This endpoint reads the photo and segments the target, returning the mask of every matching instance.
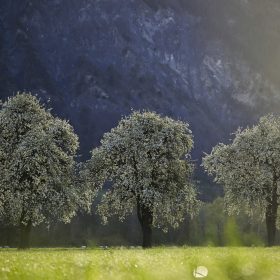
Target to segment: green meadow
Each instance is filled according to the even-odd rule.
[[[0,252],[0,279],[49,279],[53,280],[58,279],[102,279],[106,280],[115,279],[145,279],[162,280],[195,279],[199,278],[220,280],[233,279],[267,279],[280,279],[280,247],[268,248],[242,248],[237,247],[211,248],[212,247],[204,248],[188,247],[182,248],[170,247],[172,248],[135,249],[117,248],[104,250],[100,249],[33,249],[25,251],[21,251],[14,249],[2,249]],[[207,276],[198,273],[195,278],[194,273],[200,265],[207,269]]]

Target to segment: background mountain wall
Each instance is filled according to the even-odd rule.
[[[44,102],[49,99],[56,115],[70,120],[80,138],[81,146],[80,152],[82,160],[89,158],[89,150],[98,145],[103,133],[114,127],[122,116],[128,114],[133,109],[149,109],[190,123],[195,139],[193,158],[199,166],[203,152],[209,152],[212,146],[219,142],[228,142],[231,133],[238,127],[252,124],[261,116],[267,113],[280,111],[279,79],[280,67],[280,2],[275,0],[78,0],[14,0],[8,1],[0,0],[0,98],[4,99],[20,91],[29,91],[40,96]],[[212,184],[199,168],[195,176],[200,182],[201,198],[206,201],[212,200],[220,191]]]

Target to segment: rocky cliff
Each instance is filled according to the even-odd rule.
[[[18,91],[30,91],[39,95],[44,100],[51,99],[51,104],[56,114],[70,120],[80,137],[81,143],[81,153],[86,159],[90,149],[98,144],[102,134],[116,124],[122,115],[129,113],[131,109],[149,109],[163,114],[189,121],[195,136],[195,147],[193,158],[199,162],[203,151],[209,151],[213,144],[230,139],[230,133],[238,127],[253,123],[260,116],[268,112],[280,112],[279,80],[278,75],[280,68],[280,18],[280,3],[275,0],[81,0],[15,0],[7,1],[1,0],[0,5],[0,97],[4,98]]]

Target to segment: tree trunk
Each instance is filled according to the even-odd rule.
[[[26,249],[30,248],[30,234],[32,226],[32,223],[30,222],[29,221],[26,225],[22,224],[20,226],[20,236],[19,249]]]
[[[273,185],[272,196],[266,201],[268,202],[266,210],[266,217],[267,237],[267,244],[268,246],[272,246],[275,245],[276,224],[277,216],[278,201],[277,200],[277,183],[276,181]]]
[[[151,248],[152,246],[152,229],[153,215],[151,209],[148,207],[147,207],[139,202],[137,202],[137,213],[139,221],[141,226],[143,239],[142,246],[144,248]]]

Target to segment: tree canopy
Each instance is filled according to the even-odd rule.
[[[220,144],[213,148],[211,154],[205,156],[203,160],[203,166],[208,173],[214,176],[216,182],[224,186],[225,194],[225,202],[227,210],[231,213],[236,212],[238,213],[240,209],[246,209],[248,213],[252,212],[256,209],[261,209],[266,218],[268,237],[268,244],[273,246],[276,227],[275,226],[277,215],[277,210],[279,203],[280,160],[280,118],[272,115],[268,115],[260,119],[259,123],[251,128],[247,128],[243,130],[239,129],[235,134],[233,141],[229,145]]]
[[[53,220],[60,220],[68,223],[74,215],[76,211],[79,200],[79,193],[74,184],[74,171],[75,163],[74,159],[78,146],[78,139],[72,128],[68,122],[52,116],[49,110],[44,107],[36,97],[30,94],[22,93],[10,98],[2,104],[0,112],[0,216],[6,223],[28,227],[34,226],[44,222],[49,222]]]
[[[190,152],[193,146],[192,134],[187,123],[160,116],[151,112],[133,112],[130,116],[123,118],[119,123],[117,127],[106,133],[101,141],[101,146],[92,151],[92,158],[86,163],[83,173],[89,187],[101,188],[106,180],[111,186],[102,197],[98,210],[105,223],[110,216],[117,215],[122,220],[136,208],[145,239],[145,226],[149,232],[151,225],[167,230],[168,226],[177,227],[185,217],[186,213],[192,215],[196,212],[198,204],[196,196],[196,190],[191,179],[193,168],[190,159]],[[150,241],[146,240],[146,246],[150,247]]]

